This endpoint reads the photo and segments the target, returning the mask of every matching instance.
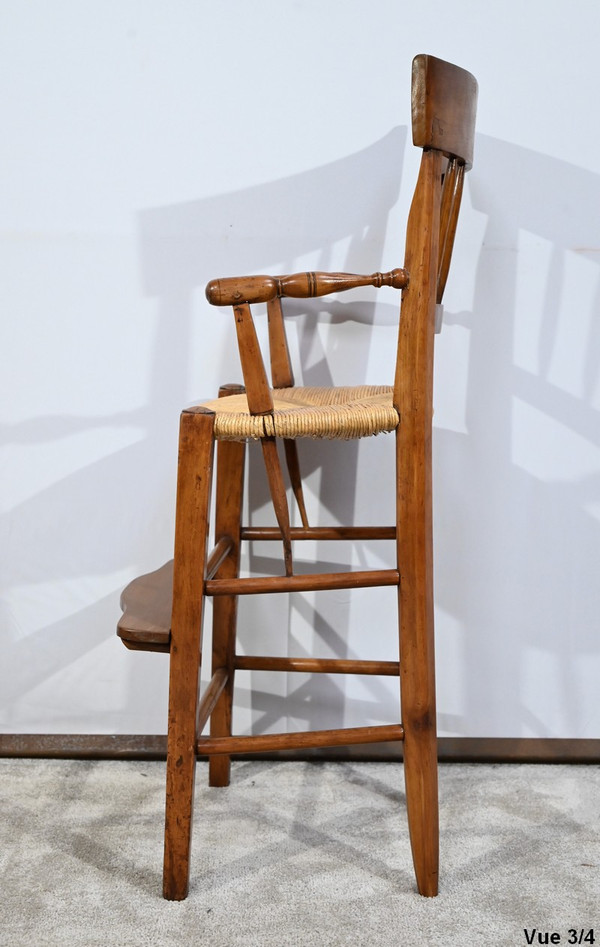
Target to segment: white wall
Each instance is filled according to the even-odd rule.
[[[120,588],[135,575],[156,567],[171,555],[178,413],[184,405],[239,377],[229,315],[207,306],[202,289],[209,278],[233,273],[325,268],[370,272],[401,264],[405,215],[418,160],[408,134],[410,61],[421,50],[457,62],[477,74],[481,89],[475,167],[471,174],[446,301],[447,323],[437,347],[435,441],[438,685],[441,733],[471,736],[599,737],[600,335],[598,296],[600,174],[597,120],[599,7],[593,0],[518,2],[355,0],[224,0],[1,0],[0,15],[1,238],[2,482],[1,728],[6,732],[163,733],[166,715],[166,657],[127,653],[114,636]],[[301,654],[312,644],[324,654],[394,656],[394,593],[366,591],[243,603],[243,646]],[[293,356],[304,360],[304,382],[388,381],[397,331],[395,295],[364,290],[324,305],[291,305]],[[255,697],[241,676],[237,729],[390,721],[397,713],[394,681],[282,679],[274,685],[254,674]],[[378,438],[356,445],[304,445],[302,456],[310,477],[309,506],[316,521],[392,520],[392,438]],[[257,463],[251,464],[252,519],[266,515],[266,496]],[[319,551],[324,559],[351,553],[330,546]],[[374,546],[366,563],[390,561]]]

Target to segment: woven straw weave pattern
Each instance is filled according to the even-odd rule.
[[[354,439],[394,430],[398,426],[399,418],[392,401],[393,388],[387,386],[364,386],[323,388],[317,387],[296,387],[273,390],[274,415],[250,415],[246,395],[234,395],[206,402],[204,406],[215,412],[215,436],[219,439],[237,440],[270,436],[289,438],[305,437],[343,439]]]

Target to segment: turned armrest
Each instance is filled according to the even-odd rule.
[[[369,275],[362,275],[343,273],[308,272],[275,277],[260,275],[211,280],[206,286],[206,297],[212,305],[220,306],[247,303],[268,302],[279,297],[312,298],[369,285],[379,287],[384,285],[399,289],[405,288],[408,283],[408,273],[400,267],[386,273],[379,272]]]

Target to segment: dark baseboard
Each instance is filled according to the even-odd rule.
[[[76,759],[130,759],[157,760],[166,759],[166,736],[158,735],[116,735],[82,734],[0,734],[0,757]]]
[[[600,763],[600,739],[557,739],[535,738],[457,738],[448,737],[439,739],[439,762],[532,763]]]
[[[0,757],[27,758],[142,760],[164,760],[166,756],[166,737],[161,735],[34,734],[0,734]],[[600,739],[489,738],[441,737],[439,741],[439,762],[508,763],[600,763]],[[264,754],[261,758],[286,760],[325,759],[343,761],[369,761],[400,760],[402,755],[402,744],[376,744],[369,746],[360,746],[307,751],[287,751],[279,753]]]

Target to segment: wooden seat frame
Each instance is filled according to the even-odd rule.
[[[403,290],[393,402],[400,420],[396,430],[397,523],[388,527],[309,527],[304,502],[295,440],[284,439],[286,461],[303,526],[292,528],[275,436],[260,439],[277,522],[275,527],[242,526],[245,442],[234,440],[217,440],[214,548],[208,553],[209,517],[217,408],[191,407],[181,415],[174,560],[153,573],[133,581],[124,592],[118,633],[128,648],[170,652],[167,784],[163,893],[167,899],[182,900],[188,892],[195,767],[198,755],[208,755],[211,786],[229,785],[231,754],[403,740],[407,810],[414,867],[419,893],[433,897],[438,891],[438,810],[434,643],[431,448],[434,331],[437,305],[441,303],[451,258],[465,171],[472,165],[477,83],[469,73],[434,57],[419,54],[413,62],[412,89],[413,142],[424,150],[408,221],[404,268],[364,278],[347,274],[294,274],[288,277],[246,277],[211,281],[206,292],[213,305],[233,305],[245,386],[223,385],[219,397],[246,392],[249,412],[255,416],[273,413],[273,401],[250,311],[252,302],[267,302],[272,383],[275,389],[294,386],[281,309],[282,296],[308,297],[370,284],[392,286]],[[398,588],[400,661],[342,660],[238,655],[235,648],[238,595],[387,585]],[[393,675],[400,677],[401,723],[313,732],[234,736],[231,728],[235,670]],[[397,568],[307,575],[294,575],[291,543],[304,540],[388,539],[396,543]],[[238,577],[242,541],[283,540],[285,575],[271,577]],[[200,697],[203,604],[206,596],[213,597],[212,678]],[[210,736],[201,735],[210,720]]]

